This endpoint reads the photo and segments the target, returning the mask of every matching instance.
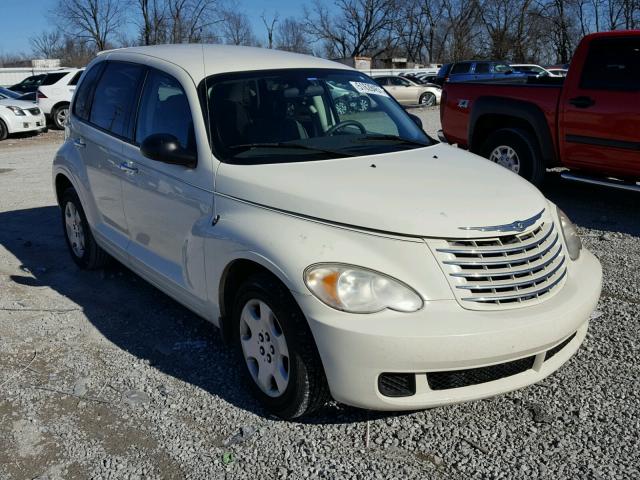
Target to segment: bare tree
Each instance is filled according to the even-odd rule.
[[[139,28],[141,43],[144,45],[152,45],[166,42],[167,34],[168,21],[167,2],[164,0],[133,0],[134,9],[141,17],[137,23]]]
[[[279,23],[275,37],[275,48],[286,51],[307,54],[311,54],[312,50],[309,39],[304,28],[303,24],[294,18],[289,17]]]
[[[397,0],[334,0],[334,8],[329,9],[319,0],[315,0],[312,9],[305,11],[305,25],[310,35],[315,39],[323,42],[328,55],[338,57],[350,57],[368,54],[373,56],[381,50],[381,46],[398,17]]]
[[[274,45],[274,34],[275,26],[278,21],[278,16],[277,12],[269,21],[267,18],[265,12],[260,16],[267,31],[268,49],[272,49]]]
[[[54,11],[54,16],[59,26],[67,33],[94,45],[97,51],[109,48],[110,41],[122,27],[124,10],[124,4],[119,0],[58,0],[58,4]]]
[[[63,47],[64,39],[63,35],[58,29],[53,31],[45,31],[38,35],[30,37],[29,41],[34,55],[41,58],[60,58],[60,53]]]
[[[221,26],[222,37],[225,43],[233,45],[255,46],[260,45],[253,32],[249,18],[246,14],[233,10],[229,10],[224,14]]]
[[[199,43],[205,41],[209,41],[215,36],[211,31],[212,27],[217,23],[221,21],[221,16],[216,14],[219,6],[218,0],[166,0],[169,20],[169,28],[168,41],[171,43]]]

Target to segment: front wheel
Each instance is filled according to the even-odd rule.
[[[69,111],[69,105],[60,105],[62,106],[55,107],[51,113],[53,123],[56,129],[63,130]]]
[[[285,419],[295,418],[310,413],[324,405],[330,397],[322,365],[312,335],[305,318],[289,291],[275,278],[266,273],[252,276],[237,291],[233,313],[235,341],[242,358],[246,375],[253,393],[269,411]]]
[[[0,141],[5,140],[8,136],[8,129],[4,122],[0,119]]]
[[[508,169],[526,179],[534,185],[540,185],[543,181],[546,170],[541,158],[537,144],[533,136],[527,130],[504,128],[491,133],[482,146],[480,150],[480,154],[491,161]]]

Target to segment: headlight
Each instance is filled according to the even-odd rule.
[[[20,108],[15,106],[7,106],[7,108],[13,112],[16,116],[25,116],[25,112]]]
[[[399,281],[380,273],[360,267],[342,264],[320,264],[311,266],[305,270],[304,277],[305,282],[310,291],[320,300],[331,307],[340,310],[353,313],[373,313],[388,309],[403,312],[413,312],[422,308],[423,300],[414,290]]]
[[[557,212],[560,222],[564,239],[568,250],[569,255],[572,260],[576,260],[579,258],[582,247],[581,241],[574,224],[569,219],[565,213],[559,208],[557,208]]]

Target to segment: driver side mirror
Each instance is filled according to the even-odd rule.
[[[183,148],[180,144],[178,140],[174,135],[161,133],[162,134],[153,134],[144,139],[140,147],[141,154],[149,159],[175,165],[181,165],[190,168],[194,168],[197,163],[197,156],[195,153]]]
[[[409,116],[414,123],[421,129],[423,129],[423,125],[421,120],[418,116],[414,114],[408,113]]]

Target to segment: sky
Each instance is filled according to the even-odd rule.
[[[23,53],[29,54],[31,50],[29,42],[29,38],[42,31],[51,29],[51,22],[46,13],[57,5],[57,0],[0,0],[1,5],[0,22],[0,54]],[[279,12],[280,18],[302,15],[304,2],[299,0],[239,0],[239,9],[249,16],[253,24],[254,33],[260,39],[266,36],[266,31],[260,17],[264,12],[269,19],[275,12]]]

